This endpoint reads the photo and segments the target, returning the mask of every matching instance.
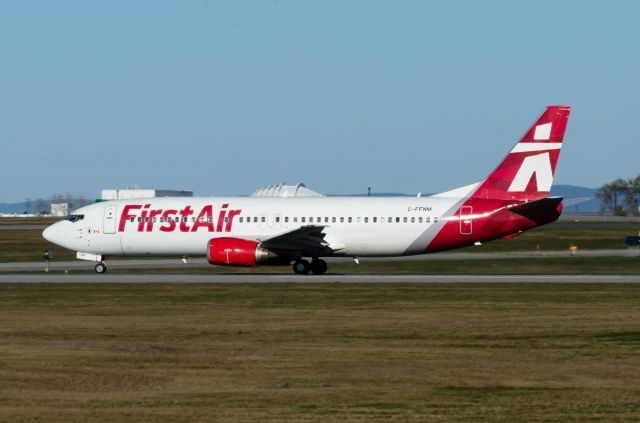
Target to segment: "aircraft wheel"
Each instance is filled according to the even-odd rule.
[[[308,274],[310,270],[310,264],[307,260],[303,259],[299,259],[294,262],[293,267],[293,271],[297,274]]]
[[[99,274],[102,274],[106,272],[107,268],[105,263],[101,262],[95,265],[95,272]]]
[[[316,259],[311,262],[310,267],[311,272],[315,274],[320,275],[324,274],[327,270],[327,262],[321,259]]]

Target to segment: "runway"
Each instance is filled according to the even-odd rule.
[[[0,274],[0,283],[158,283],[313,283],[468,283],[640,283],[640,275],[389,275],[367,274],[328,274],[319,276],[314,275],[276,274],[227,274],[221,273],[199,274],[109,274],[44,274]]]

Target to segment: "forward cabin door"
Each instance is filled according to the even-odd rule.
[[[460,210],[460,235],[472,235],[472,212],[473,214],[472,206],[462,206]]]
[[[104,216],[103,233],[106,234],[116,234],[116,218],[117,206],[105,206]]]

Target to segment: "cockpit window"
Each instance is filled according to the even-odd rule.
[[[84,215],[81,214],[77,215],[71,214],[73,215],[69,215],[64,219],[72,222],[76,222],[84,219]]]

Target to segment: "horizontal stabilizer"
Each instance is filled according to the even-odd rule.
[[[562,203],[563,197],[548,197],[537,200],[519,204],[508,207],[510,211],[511,211],[525,217],[530,220],[537,222],[541,224],[554,221],[560,216],[562,209]]]

